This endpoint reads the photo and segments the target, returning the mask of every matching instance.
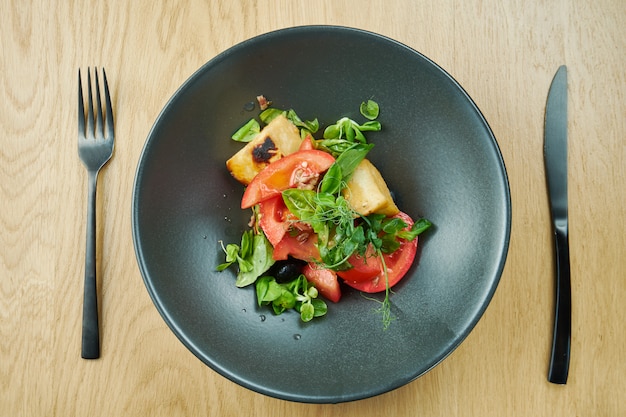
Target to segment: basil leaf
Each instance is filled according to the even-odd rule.
[[[260,126],[258,122],[254,119],[251,119],[234,133],[231,137],[234,140],[240,142],[249,142],[255,138],[258,133],[260,133]]]
[[[293,188],[285,190],[282,193],[283,199],[289,211],[299,219],[305,221],[309,221],[315,213],[316,201],[315,203],[316,192],[312,190],[305,190]]]
[[[375,101],[371,100],[367,100],[367,102],[362,102],[360,106],[360,112],[366,119],[373,120],[377,118],[379,114],[379,105]]]
[[[358,144],[346,150],[340,155],[337,158],[335,164],[341,166],[342,180],[347,182],[356,168],[365,157],[369,151],[373,148],[373,144],[364,145]]]
[[[319,194],[337,194],[342,190],[356,168],[365,157],[373,145],[352,144],[350,148],[342,152],[324,176],[320,185]]]
[[[343,177],[341,164],[340,166],[337,162],[333,163],[323,178],[320,185],[320,192],[328,194],[335,194],[341,191],[342,187],[342,183]]]

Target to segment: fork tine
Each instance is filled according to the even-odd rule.
[[[96,100],[97,104],[96,125],[95,124],[96,132],[96,139],[102,139],[104,136],[104,122],[100,90],[98,72],[98,68],[96,67],[94,68],[95,78]]]
[[[88,69],[88,104],[87,127],[87,132],[86,137],[93,139],[94,135],[95,115],[94,117],[93,99],[91,79],[91,72],[89,67]]]
[[[81,73],[79,68],[78,73],[78,129],[79,137],[84,138],[85,134],[85,120],[84,105],[82,88]]]
[[[109,139],[114,137],[114,123],[112,107],[109,91],[108,82],[107,83],[106,73],[104,68],[102,68],[103,81],[104,87],[105,98],[106,110],[106,138]]]

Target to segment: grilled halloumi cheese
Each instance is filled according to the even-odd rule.
[[[270,163],[294,152],[298,150],[302,141],[299,133],[299,129],[294,125],[284,116],[280,115],[274,119],[266,126],[261,131],[256,137],[227,161],[226,165],[233,177],[243,184],[248,185],[256,175]]]
[[[398,213],[399,211],[381,174],[369,160],[365,159],[356,167],[343,192],[344,197],[349,202],[352,209],[363,216],[374,213],[392,216]]]

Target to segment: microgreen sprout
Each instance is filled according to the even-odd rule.
[[[275,314],[280,314],[289,309],[294,309],[300,313],[301,321],[308,322],[314,318],[324,316],[327,311],[327,306],[325,302],[318,298],[318,290],[301,274],[295,280],[285,283],[278,283],[274,277],[270,276],[262,276],[256,282],[256,289],[258,306],[271,305]]]

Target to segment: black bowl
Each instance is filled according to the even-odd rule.
[[[380,35],[344,27],[312,26],[278,30],[246,41],[213,58],[186,81],[166,105],[149,134],[137,168],[132,205],[132,227],[137,258],[148,292],[166,323],[191,352],[218,373],[243,386],[263,394],[292,401],[318,403],[335,403],[366,398],[398,388],[428,371],[454,350],[475,326],[491,300],[504,267],[510,235],[511,204],[506,171],[495,138],[476,105],[453,78],[426,57],[404,45]],[[224,257],[218,241],[238,242],[251,213],[239,209],[243,188],[226,172],[225,161],[242,146],[228,139],[235,129],[259,112],[250,107],[258,94],[264,94],[279,108],[294,108],[303,119],[318,117],[323,126],[345,115],[359,120],[358,106],[370,97],[380,104],[382,131],[368,135],[375,146],[369,157],[381,171],[402,210],[414,217],[425,216],[436,225],[420,239],[417,261],[391,297],[394,320],[386,331],[375,310],[378,304],[347,288],[340,303],[330,304],[327,316],[306,324],[294,313],[275,316],[266,308],[257,307],[253,288],[236,289],[233,272],[214,272]]]

